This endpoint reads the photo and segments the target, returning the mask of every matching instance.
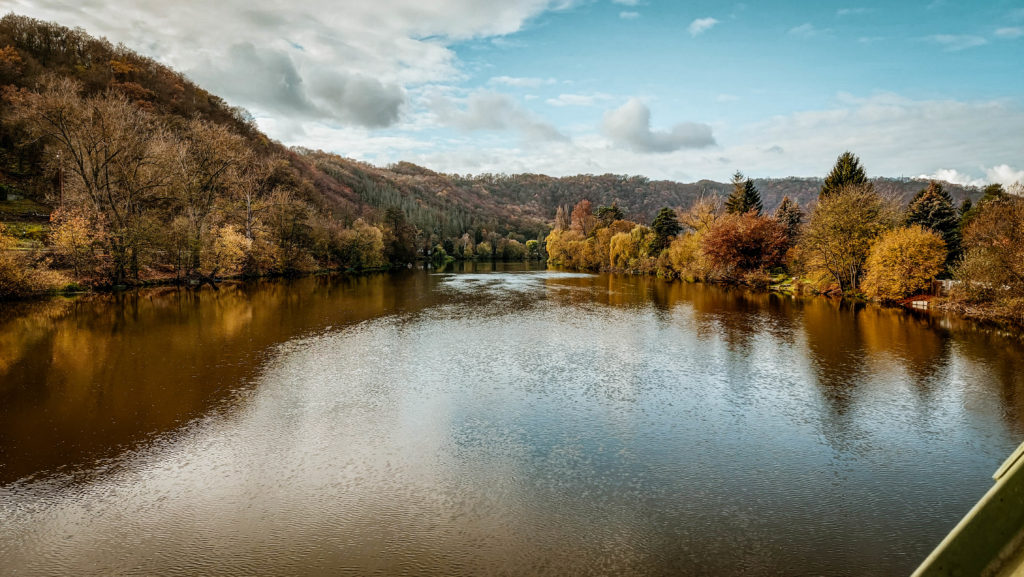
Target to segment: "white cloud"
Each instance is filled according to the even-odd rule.
[[[1005,188],[1017,183],[1024,183],[1024,170],[1016,170],[1005,164],[1003,164],[986,169],[986,176],[989,182],[1002,184]]]
[[[944,50],[950,52],[954,52],[963,50],[988,44],[988,40],[981,36],[969,35],[938,34],[925,37],[928,41],[943,46]]]
[[[627,6],[636,6],[640,3],[639,0],[612,0],[612,3]]]
[[[917,178],[941,180],[956,184],[971,186],[983,186],[994,183],[1002,185],[1007,188],[1016,183],[1024,182],[1024,170],[1017,170],[1006,164],[1002,164],[986,168],[981,166],[984,177],[980,178],[956,169],[939,169],[930,174],[922,174]]]
[[[640,16],[639,12],[633,11],[623,11],[618,14],[621,19],[630,20],[636,19]]]
[[[249,107],[259,118],[268,114],[288,117],[294,123],[324,122],[376,127],[398,123],[410,85],[457,80],[464,74],[450,45],[460,40],[504,36],[520,30],[526,21],[546,11],[568,8],[574,0],[514,0],[486,3],[475,0],[376,0],[372,2],[345,2],[342,7],[334,0],[316,0],[283,4],[277,0],[223,0],[216,2],[179,2],[169,11],[164,0],[38,0],[18,6],[20,13],[74,27],[81,26],[92,34],[119,42],[181,70],[205,88],[234,104]]]
[[[855,8],[842,8],[837,10],[836,15],[840,17],[846,16],[866,14],[869,10],[867,8],[861,7],[857,7]]]
[[[633,98],[617,109],[605,113],[602,126],[603,132],[609,136],[615,143],[640,152],[664,153],[686,148],[700,148],[715,145],[711,127],[707,124],[691,123],[680,123],[665,131],[652,131],[650,124],[650,110],[641,100]]]
[[[612,98],[610,95],[602,93],[597,93],[593,94],[561,94],[557,97],[546,100],[546,103],[552,106],[562,107],[569,106],[592,106],[600,101],[605,101]]]
[[[215,3],[179,2],[169,11],[162,0],[37,0],[15,3],[20,13],[75,26],[129,46],[179,69],[207,89],[253,111],[262,129],[289,144],[321,148],[379,163],[408,159],[442,170],[464,172],[472,166],[498,172],[530,170],[559,174],[586,172],[642,173],[655,178],[726,178],[737,166],[758,177],[826,174],[837,154],[848,148],[861,156],[871,174],[896,176],[954,170],[963,178],[1007,181],[1020,177],[1020,135],[1024,133],[1024,109],[1012,102],[912,101],[888,95],[843,99],[831,107],[794,113],[751,124],[684,124],[652,131],[648,107],[634,100],[619,109],[584,120],[586,128],[555,126],[510,96],[491,92],[471,94],[454,87],[470,73],[451,46],[462,39],[491,39],[492,45],[517,46],[516,32],[542,12],[570,7],[576,0],[510,0],[501,3],[476,0],[383,0],[339,3],[335,0],[317,0],[283,5],[277,0],[223,0]],[[487,82],[491,88],[537,89],[558,84],[550,78],[495,76]],[[982,45],[985,37],[940,35],[928,40],[951,51]],[[550,98],[554,103],[579,106],[601,104],[600,95],[575,94]],[[988,41],[1016,36],[1021,20],[1006,19],[1007,27],[989,32]],[[820,32],[809,24],[794,28],[794,34]],[[535,106],[552,96],[536,89]],[[709,17],[703,26],[701,33],[718,23]],[[624,7],[643,4],[635,0],[619,0]],[[394,130],[369,130],[384,125]]]
[[[1012,39],[1024,36],[1024,28],[1020,27],[1003,27],[1005,28],[1000,28],[995,31],[995,35],[1001,38]]]
[[[552,78],[520,77],[499,76],[491,78],[488,83],[523,88],[533,88],[557,83],[556,79]]]
[[[692,21],[688,27],[688,32],[694,37],[705,32],[720,22],[712,17],[707,17],[705,18],[699,18]]]
[[[962,173],[955,169],[940,169],[930,174],[924,174],[918,175],[917,179],[928,180],[938,180],[966,186],[982,186],[986,184],[985,179],[974,178],[968,174]]]
[[[737,166],[753,177],[822,176],[830,170],[837,155],[848,148],[860,156],[870,176],[937,175],[940,170],[956,170],[959,176],[944,175],[967,183],[980,180],[1010,182],[1021,175],[1018,143],[1024,130],[1024,108],[1010,101],[918,101],[884,93],[866,97],[840,95],[833,107],[803,111],[745,125],[716,124],[703,130],[713,133],[717,146],[665,150],[670,130],[651,130],[649,109],[640,102],[605,115],[610,120],[600,127],[573,129],[571,140],[561,137],[544,140],[544,122],[510,100],[496,104],[451,96],[452,92],[440,93],[450,101],[443,104],[463,116],[442,121],[463,131],[473,130],[472,136],[454,137],[436,133],[442,115],[435,112],[434,131],[388,138],[367,131],[347,128],[334,132],[316,128],[296,137],[293,143],[319,147],[380,164],[406,159],[436,170],[450,172],[535,172],[556,175],[591,173],[640,174],[691,182],[704,177],[726,182]],[[487,119],[485,115],[510,105],[514,112],[497,115],[505,120]],[[515,126],[515,118],[534,126],[535,137]]]
[[[831,107],[802,111],[744,125],[715,124],[704,129],[713,135],[716,146],[663,151],[669,130],[650,130],[650,111],[640,102],[607,114],[610,121],[599,127],[572,129],[572,140],[557,136],[545,141],[544,121],[512,103],[514,114],[500,114],[504,121],[481,119],[489,110],[505,108],[509,102],[469,104],[470,98],[452,96],[458,91],[440,92],[449,102],[444,104],[464,116],[446,119],[443,124],[474,133],[463,137],[450,137],[437,131],[441,115],[434,112],[433,130],[388,139],[366,131],[347,128],[332,132],[316,127],[288,142],[331,150],[379,164],[407,160],[445,172],[534,172],[555,175],[614,172],[691,182],[704,177],[726,182],[737,166],[753,177],[822,176],[830,170],[838,154],[848,149],[860,156],[870,176],[938,175],[940,170],[955,170],[959,177],[944,173],[950,179],[969,183],[981,180],[1009,183],[1020,176],[1019,142],[1024,130],[1024,107],[1011,101],[911,100],[887,93],[868,96],[840,95]],[[509,115],[533,126],[540,139],[515,126]],[[417,105],[416,91],[410,91],[410,100]]]
[[[464,106],[460,107],[458,101],[442,96],[433,98],[431,104],[433,110],[442,124],[466,131],[490,130],[495,131],[514,131],[533,141],[564,141],[568,139],[552,125],[544,121],[531,112],[522,107],[507,95],[491,92],[475,92],[465,99]]]
[[[805,23],[798,26],[791,28],[786,32],[790,35],[808,38],[819,35],[823,32],[810,23]]]
[[[794,175],[822,174],[829,169],[837,154],[848,149],[860,155],[871,175],[894,176],[917,174],[933,174],[940,169],[955,169],[965,174],[977,167],[1013,162],[1019,157],[1011,143],[1017,142],[1024,131],[1024,110],[1019,105],[1005,101],[987,101],[969,102],[946,100],[916,101],[889,94],[880,94],[865,98],[840,95],[838,107],[796,113],[753,124],[731,133],[721,135],[722,141],[749,143],[736,147],[725,146],[725,154],[749,163],[748,173],[759,174],[781,170],[777,161],[748,149],[758,143],[770,143],[781,146],[786,152],[785,170]]]
[[[731,94],[723,93],[716,96],[716,101],[721,103],[734,102],[741,100],[738,96]]]

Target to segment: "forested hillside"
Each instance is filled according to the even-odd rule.
[[[589,199],[594,206],[617,204],[629,218],[641,222],[650,223],[662,207],[682,208],[691,206],[702,197],[718,196],[723,198],[731,192],[732,184],[706,180],[690,183],[648,179],[644,177],[607,174],[601,175],[581,175],[558,178],[535,174],[501,175],[484,174],[473,177],[451,176],[453,183],[460,188],[472,188],[505,204],[541,218],[550,219],[559,207],[570,207],[582,199]],[[791,177],[780,179],[753,179],[760,192],[765,210],[773,211],[787,195],[802,206],[810,206],[816,201],[824,179]],[[882,178],[875,178],[871,181],[880,193],[906,203],[917,193],[929,184],[929,180]],[[957,203],[969,197],[975,200],[981,196],[980,189],[947,183],[942,184]]]

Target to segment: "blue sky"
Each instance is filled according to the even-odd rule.
[[[627,173],[686,181],[727,178],[735,170],[766,177],[823,175],[844,149],[858,153],[872,176],[937,176],[967,184],[1024,179],[1024,1],[795,2],[730,3],[641,0],[444,0],[308,1],[285,6],[273,0],[223,0],[214,6],[184,0],[171,9],[157,0],[0,0],[2,9],[82,27],[171,64],[232,103],[251,109],[263,129],[284,143],[328,150],[379,165],[404,159],[447,172]]]

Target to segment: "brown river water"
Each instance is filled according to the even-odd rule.
[[[577,274],[518,266],[466,264],[453,270],[259,281],[196,291],[174,289],[0,306],[0,575],[908,575],[992,483],[990,475],[1024,437],[1024,345],[954,319],[890,309],[627,276]]]

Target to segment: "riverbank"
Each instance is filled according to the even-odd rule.
[[[1011,304],[983,303],[976,303],[948,298],[937,299],[936,308],[942,311],[958,315],[973,321],[990,325],[1012,332],[1024,338],[1024,302],[1018,302],[1015,307]]]
[[[843,293],[835,285],[822,290],[816,290],[814,282],[785,274],[766,274],[749,276],[745,279],[738,279],[727,281],[703,280],[692,280],[677,276],[671,277],[656,270],[605,269],[600,272],[638,276],[655,276],[666,281],[727,287],[739,287],[753,291],[805,297],[821,297],[834,300],[869,303],[884,307],[912,311],[927,311],[955,316],[970,322],[1024,339],[1024,301],[1007,303],[971,301],[953,296],[940,296],[929,294],[918,294],[896,301],[887,302],[870,299],[862,294]],[[924,309],[913,304],[926,302]],[[559,267],[566,270],[578,270],[571,267]]]
[[[275,272],[257,275],[234,274],[211,277],[184,277],[168,276],[144,278],[129,284],[115,285],[98,283],[91,284],[83,280],[61,283],[61,285],[36,290],[14,297],[0,298],[0,304],[42,300],[55,297],[70,297],[94,294],[109,294],[148,288],[170,287],[197,288],[208,285],[216,291],[221,283],[254,281],[264,279],[275,279],[284,278],[295,279],[313,276],[332,275],[360,276],[370,274],[397,271],[412,267],[420,267],[433,268],[439,271],[452,267],[464,267],[466,263],[478,264],[482,263],[505,264],[520,262],[530,264],[540,262],[535,260],[512,261],[477,259],[456,259],[449,257],[442,263],[436,263],[426,259],[420,259],[414,263],[357,269],[346,267],[319,268],[311,270],[287,273]],[[49,271],[63,278],[71,271],[51,270]]]

